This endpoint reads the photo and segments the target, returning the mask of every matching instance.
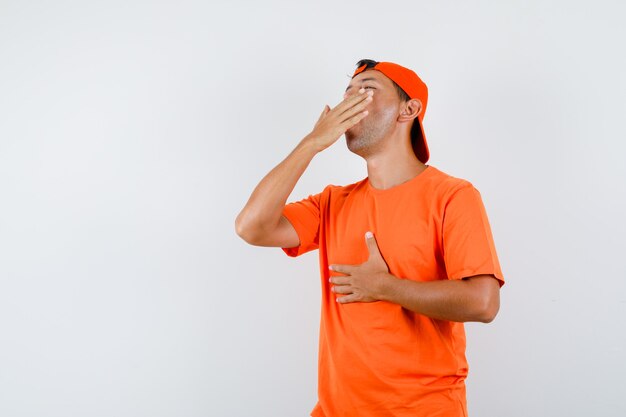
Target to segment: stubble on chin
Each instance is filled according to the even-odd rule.
[[[346,132],[346,144],[349,150],[354,153],[363,156],[368,153],[368,149],[372,146],[365,134],[355,134]]]
[[[381,149],[382,141],[385,136],[393,126],[393,121],[394,113],[390,110],[389,117],[379,122],[375,125],[363,124],[364,120],[352,127],[345,132],[346,144],[350,151],[365,158],[377,153]]]
[[[366,141],[364,137],[367,132],[365,132],[362,125],[357,124],[353,126],[345,132],[346,143],[349,149],[354,152],[360,148],[362,148]]]

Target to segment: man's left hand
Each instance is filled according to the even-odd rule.
[[[393,277],[389,273],[389,269],[379,250],[376,240],[372,233],[368,232],[365,237],[369,253],[369,258],[365,263],[354,265],[349,265],[333,264],[328,266],[330,270],[345,274],[348,276],[334,276],[328,280],[335,285],[331,287],[332,291],[338,294],[348,294],[337,298],[337,302],[341,303],[360,302],[371,302],[380,300],[386,282]]]

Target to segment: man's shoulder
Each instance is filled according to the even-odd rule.
[[[464,178],[458,177],[431,165],[428,169],[432,169],[433,171],[431,176],[429,177],[431,181],[433,188],[437,190],[437,192],[445,194],[452,194],[460,189],[473,187],[473,183]]]

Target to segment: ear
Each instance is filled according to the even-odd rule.
[[[422,102],[418,99],[412,99],[402,104],[403,108],[400,115],[399,120],[404,122],[409,121],[415,118],[419,115],[422,110]]]

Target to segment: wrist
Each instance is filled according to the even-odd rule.
[[[384,301],[392,301],[394,298],[394,294],[396,294],[398,290],[398,286],[402,284],[400,281],[402,280],[389,273],[384,273],[381,277],[378,299]]]
[[[310,134],[308,134],[302,139],[301,144],[303,146],[315,154],[320,153],[320,152],[325,149],[318,143],[320,142],[319,138]]]

